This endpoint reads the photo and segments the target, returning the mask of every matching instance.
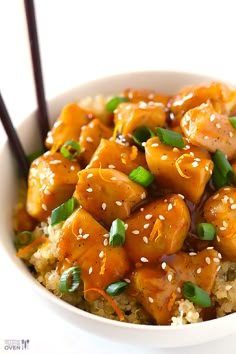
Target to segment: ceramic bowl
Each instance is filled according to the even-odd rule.
[[[110,338],[115,341],[130,343],[150,347],[180,347],[198,344],[211,341],[218,338],[229,335],[235,331],[236,313],[222,318],[205,322],[180,326],[153,326],[129,324],[106,319],[87,313],[72,306],[56,297],[37,282],[32,276],[21,260],[16,257],[13,243],[12,218],[13,210],[17,196],[17,167],[7,142],[1,143],[0,154],[0,166],[5,166],[1,171],[1,184],[0,195],[1,205],[4,200],[4,207],[0,214],[0,246],[8,260],[15,269],[25,286],[32,288],[38,296],[35,298],[35,302],[40,301],[44,303],[49,317],[50,310],[55,312],[65,320],[78,327],[102,337]],[[64,105],[88,95],[102,94],[106,95],[117,93],[128,87],[155,89],[160,92],[168,94],[174,93],[186,85],[218,78],[211,78],[201,75],[189,73],[156,71],[154,72],[139,72],[127,73],[104,78],[86,83],[63,94],[49,102],[49,109],[51,120],[55,119]],[[34,151],[40,147],[40,142],[35,113],[32,113],[17,126],[18,133],[27,153]]]

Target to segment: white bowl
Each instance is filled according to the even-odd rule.
[[[235,332],[236,313],[222,318],[205,322],[180,326],[154,326],[127,324],[102,318],[85,312],[76,308],[61,300],[40,285],[32,276],[21,260],[16,257],[13,242],[12,219],[13,207],[16,202],[17,190],[17,178],[16,165],[8,144],[4,142],[0,149],[0,166],[5,166],[1,170],[1,185],[5,187],[0,189],[0,199],[4,206],[0,214],[0,246],[3,252],[8,256],[8,260],[13,266],[25,285],[32,288],[40,296],[34,301],[42,301],[47,308],[59,314],[62,318],[79,327],[94,334],[118,341],[149,347],[180,347],[198,344],[211,341]],[[128,87],[155,89],[159,92],[169,94],[174,93],[185,85],[213,79],[218,79],[190,73],[170,72],[137,72],[122,74],[101,79],[84,84],[52,100],[49,104],[50,117],[56,118],[62,107],[66,104],[88,95],[118,93]],[[17,128],[21,140],[27,153],[34,151],[41,146],[37,126],[35,113],[31,113]]]

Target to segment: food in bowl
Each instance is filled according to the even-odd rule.
[[[186,87],[170,96],[146,89],[127,89],[113,97],[89,97],[65,106],[48,135],[45,143],[48,151],[33,160],[29,172],[28,187],[16,208],[15,221],[17,256],[24,260],[38,281],[57,296],[75,306],[91,313],[111,319],[140,324],[173,325],[198,322],[223,316],[236,311],[236,258],[234,222],[236,201],[234,184],[235,156],[235,122],[236,92],[221,82],[206,82]]]

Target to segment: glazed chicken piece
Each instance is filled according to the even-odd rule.
[[[161,103],[165,106],[167,106],[167,104],[170,98],[171,97],[163,94],[160,94],[153,90],[145,89],[137,89],[129,88],[125,90],[121,93],[122,98],[123,97],[127,97],[131,103],[137,103],[141,101],[148,103],[149,102],[156,102]]]
[[[121,103],[117,108],[114,113],[114,119],[115,127],[114,129],[117,134],[121,134],[126,140],[130,142],[132,134],[137,127],[145,126],[149,128],[155,132],[155,128],[159,126],[162,127],[164,126],[166,120],[166,116],[164,104],[152,102],[147,103],[143,102],[138,103]]]
[[[206,221],[214,225],[216,229],[216,238],[214,242],[215,248],[221,252],[225,257],[228,261],[236,262],[236,222],[235,224],[236,216],[236,188],[230,187],[224,187],[219,190],[207,200],[204,206],[204,216]]]
[[[144,266],[135,270],[130,278],[131,280],[129,291],[131,295],[136,297],[138,301],[142,304],[148,313],[151,314],[159,325],[169,325],[172,316],[174,304],[176,300],[183,298],[182,291],[183,282],[190,281],[203,289],[209,294],[211,294],[220,262],[218,251],[206,249],[195,255],[189,255],[188,253],[180,252],[175,255],[164,257],[163,262],[152,266]]]
[[[86,168],[94,168],[98,167],[105,168],[114,168],[127,175],[131,174],[131,171],[140,166],[147,168],[147,165],[144,153],[139,151],[137,147],[133,145],[133,146],[124,145],[114,141],[110,141],[105,139],[101,139],[101,141],[90,162]],[[112,155],[112,164],[111,161],[111,153]]]
[[[77,175],[81,165],[76,161],[72,161],[68,159],[64,158],[60,152],[52,153],[48,152],[34,160],[30,167],[28,181],[27,199],[26,204],[27,211],[31,216],[40,221],[45,221],[50,214],[52,210],[64,202],[72,196],[78,179]]]
[[[51,130],[48,132],[45,143],[46,147],[53,150],[53,152],[57,151],[66,141],[73,140],[78,141],[80,134],[82,126],[88,124],[90,120],[94,117],[92,113],[85,110],[78,106],[78,105],[74,103],[65,106],[62,111],[60,115],[54,124]]]
[[[147,262],[151,263],[157,261],[161,256],[176,253],[181,249],[185,238],[188,233],[190,225],[190,216],[189,211],[183,199],[177,194],[171,194],[156,200],[146,205],[126,219],[125,222],[128,226],[126,232],[126,238],[124,246],[133,262],[141,264]]]
[[[228,116],[221,114],[216,112],[212,104],[211,103],[207,103],[199,106],[195,108],[189,110],[184,116],[181,121],[181,126],[185,136],[189,139],[192,144],[198,146],[205,148],[212,153],[216,151],[217,149],[224,153],[229,159],[236,157],[236,131],[231,124],[229,120]]]
[[[186,144],[184,148],[177,148],[161,143],[158,137],[154,137],[147,141],[145,147],[145,153],[147,162],[149,169],[154,176],[158,184],[163,187],[168,189],[173,192],[182,194],[191,201],[196,204],[199,202],[203,194],[207,183],[211,176],[213,168],[213,163],[209,153],[204,149],[188,144],[187,139],[184,140]]]
[[[87,212],[82,208],[75,210],[63,225],[61,232],[61,237],[58,244],[59,256],[59,263],[58,267],[61,273],[72,265],[81,267],[81,276],[84,286],[84,296],[87,301],[95,301],[100,295],[96,292],[87,290],[94,288],[104,289],[110,284],[124,278],[125,274],[129,271],[130,265],[125,251],[123,247],[112,247],[108,245],[108,231],[101,225]]]
[[[181,119],[185,113],[189,110],[209,101],[211,102],[214,108],[218,113],[223,114],[228,114],[235,108],[236,104],[236,91],[232,91],[229,87],[224,84],[220,82],[207,82],[203,83],[191,85],[184,88],[170,99],[169,106],[170,110],[174,115],[172,122],[173,125],[179,125]]]
[[[87,165],[89,162],[93,154],[97,148],[102,138],[109,139],[112,135],[112,130],[106,126],[98,119],[93,119],[90,123],[86,125],[81,128],[81,132],[79,140],[80,148],[81,146],[81,152],[79,156],[79,160],[83,165]]]
[[[146,198],[146,192],[144,188],[132,181],[123,173],[114,169],[105,169],[94,168],[82,170],[78,173],[78,182],[75,191],[74,196],[82,207],[88,211],[93,217],[103,222],[109,227],[114,219],[120,218],[122,221],[129,216],[132,208],[142,200]]]

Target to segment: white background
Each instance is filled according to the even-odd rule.
[[[115,73],[140,70],[166,69],[198,72],[215,76],[227,81],[236,82],[236,54],[235,50],[236,32],[234,1],[226,0],[222,1],[200,0],[196,1],[182,0],[135,0],[76,0],[35,0],[46,94],[50,98],[87,80]],[[21,280],[16,278],[10,264],[6,263],[4,255],[0,255],[0,353],[5,352],[2,348],[4,339],[30,339],[30,354],[47,353],[113,353],[175,353],[188,354],[213,352],[219,354],[224,352],[233,353],[233,336],[207,345],[185,349],[169,350],[151,350],[133,347],[120,343],[113,344],[107,341],[82,332],[66,323],[42,307],[35,295],[22,287]],[[0,88],[15,124],[34,109],[36,105],[23,4],[22,0],[0,0]],[[1,140],[5,138],[4,132],[0,131]]]

